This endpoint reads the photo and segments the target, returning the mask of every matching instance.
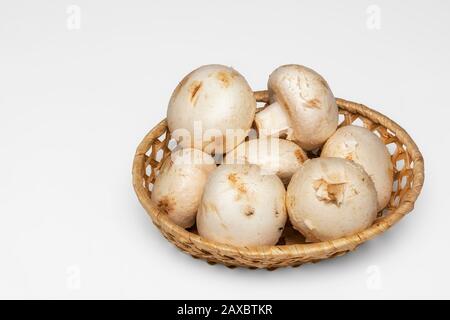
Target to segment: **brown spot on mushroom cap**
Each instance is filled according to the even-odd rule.
[[[198,93],[201,88],[203,83],[201,81],[197,81],[197,80],[192,82],[189,88],[190,98],[191,103],[195,106],[198,99]]]
[[[175,205],[176,204],[174,199],[169,197],[170,196],[163,196],[158,202],[157,206],[161,209],[167,213],[171,212],[174,209]]]
[[[245,185],[238,177],[236,173],[230,173],[228,176],[228,180],[233,188],[237,190],[238,194],[239,197],[247,193],[247,190]]]
[[[320,100],[316,98],[310,100],[309,99],[306,103],[308,107],[313,108],[320,108]]]
[[[246,208],[244,212],[246,216],[250,216],[254,215],[255,211],[256,210],[252,207],[250,206]]]
[[[294,153],[294,154],[296,158],[299,163],[304,163],[307,159],[307,157],[305,153],[300,149],[296,149]]]
[[[195,70],[191,72],[182,79],[174,90],[172,94],[172,99],[177,97],[180,91],[184,86],[190,79],[192,74]]]
[[[221,83],[225,88],[229,87],[232,81],[233,75],[226,71],[219,71],[215,73],[215,76]]]

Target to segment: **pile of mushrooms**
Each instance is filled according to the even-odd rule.
[[[243,76],[232,68],[221,65],[205,65],[191,72],[176,87],[168,104],[167,123],[171,135],[177,142],[177,147],[164,161],[156,176],[151,195],[152,202],[179,227],[188,228],[208,240],[236,246],[274,245],[278,243],[288,221],[309,242],[328,241],[355,234],[372,225],[379,212],[387,206],[392,192],[393,169],[389,152],[381,140],[367,128],[350,125],[338,128],[338,108],[333,94],[326,80],[312,69],[298,65],[284,65],[273,71],[268,80],[269,104],[256,113],[256,102],[251,88]]]

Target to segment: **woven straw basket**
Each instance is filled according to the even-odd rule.
[[[279,243],[275,246],[239,247],[213,242],[199,236],[196,232],[195,227],[186,230],[174,224],[163,211],[158,208],[151,200],[151,187],[162,161],[170,152],[172,148],[170,134],[167,129],[166,120],[162,121],[148,133],[138,147],[133,164],[133,185],[140,201],[154,223],[165,237],[179,248],[194,257],[207,260],[210,264],[221,263],[229,267],[265,268],[271,270],[281,267],[291,266],[295,267],[310,262],[316,262],[347,253],[366,241],[384,232],[412,210],[424,182],[424,165],[422,156],[415,143],[407,133],[393,121],[379,113],[363,105],[337,98],[337,103],[339,107],[341,126],[353,124],[365,126],[376,134],[385,143],[389,150],[394,168],[394,185],[389,205],[379,216],[372,226],[357,234],[331,241],[316,243],[306,243],[300,234],[287,225]],[[254,92],[258,102],[268,102],[268,95],[267,91]]]

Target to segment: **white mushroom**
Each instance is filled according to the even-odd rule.
[[[305,150],[312,150],[321,146],[336,130],[338,123],[338,109],[333,94],[324,78],[313,70],[299,65],[286,65],[278,68],[269,76],[268,86],[270,98],[272,103],[256,115],[255,122],[260,135],[278,136],[286,136],[290,140],[294,140]]]
[[[209,174],[216,167],[214,159],[208,154],[196,149],[187,148],[189,149],[181,149],[173,153],[164,162],[155,180],[151,196],[152,201],[160,208],[167,213],[171,220],[181,227],[186,228],[194,224],[196,215],[206,181]]]
[[[194,70],[181,81],[174,91],[170,100],[167,113],[168,127],[173,136],[183,148],[190,147],[200,149],[208,153],[222,154],[234,148],[245,139],[251,127],[256,110],[256,102],[252,91],[245,78],[232,68],[220,65],[207,65]]]
[[[293,142],[281,139],[266,137],[268,138],[252,139],[241,144],[233,150],[228,153],[225,158],[224,163],[231,164],[244,164],[246,163],[258,165],[264,174],[275,174],[287,185],[292,176],[296,171],[308,158],[306,154],[298,145]]]
[[[357,126],[344,126],[337,130],[329,139],[324,146],[320,157],[336,157],[349,159],[361,165],[372,179],[374,183],[378,198],[378,211],[381,211],[388,203],[391,195],[393,183],[393,167],[388,150],[384,144],[376,135],[366,128]]]
[[[286,204],[291,224],[306,237],[307,241],[327,241],[354,234],[367,228],[372,224],[377,215],[377,195],[372,181],[362,167],[349,160],[338,158],[318,158],[307,161],[293,176],[287,190]]]
[[[281,235],[287,219],[285,204],[285,191],[282,181],[275,175],[263,175],[257,165],[230,165],[224,164],[212,172],[207,182],[197,216],[197,227],[200,235],[213,241],[240,246],[275,245]]]

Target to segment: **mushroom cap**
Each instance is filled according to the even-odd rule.
[[[293,128],[294,140],[305,150],[312,150],[321,146],[336,130],[338,123],[338,108],[333,94],[324,78],[313,70],[304,66],[291,64],[282,66],[278,68],[270,75],[268,83],[269,93],[271,99],[276,101],[282,106],[289,116],[292,130]]]
[[[372,181],[362,167],[349,160],[338,158],[316,158],[306,162],[293,176],[287,190],[286,203],[289,217],[293,226],[305,236],[308,241],[324,241],[336,239],[354,234],[363,230],[370,226],[377,216],[377,194]]]
[[[197,229],[201,236],[214,241],[240,246],[275,245],[281,235],[287,219],[285,204],[285,191],[282,181],[275,175],[264,175],[257,165],[233,165],[223,164],[212,172],[207,182],[197,216]]]
[[[284,184],[288,184],[292,176],[297,170],[308,158],[306,154],[296,143],[282,139],[267,137],[254,139],[244,142],[226,155],[224,163],[231,164],[245,164],[245,163],[258,165],[261,169],[262,173],[267,174],[276,174],[282,180]]]
[[[366,128],[357,126],[350,125],[339,128],[329,139],[325,144],[321,153],[321,157],[336,157],[343,158],[354,161],[363,167],[373,181],[377,192],[378,202],[378,211],[381,211],[389,202],[392,190],[393,182],[393,167],[388,150],[382,141],[372,132]]]
[[[196,215],[203,191],[208,176],[216,167],[214,159],[208,154],[196,149],[189,148],[175,151],[165,160],[155,180],[152,191],[151,198],[154,203],[161,209],[165,211],[173,222],[184,228],[192,226],[195,222]]]
[[[168,127],[173,136],[184,148],[189,147],[200,149],[208,153],[226,153],[244,140],[251,127],[256,110],[256,101],[252,91],[245,78],[234,69],[221,65],[207,65],[194,70],[181,81],[172,94],[168,107],[167,116]]]

